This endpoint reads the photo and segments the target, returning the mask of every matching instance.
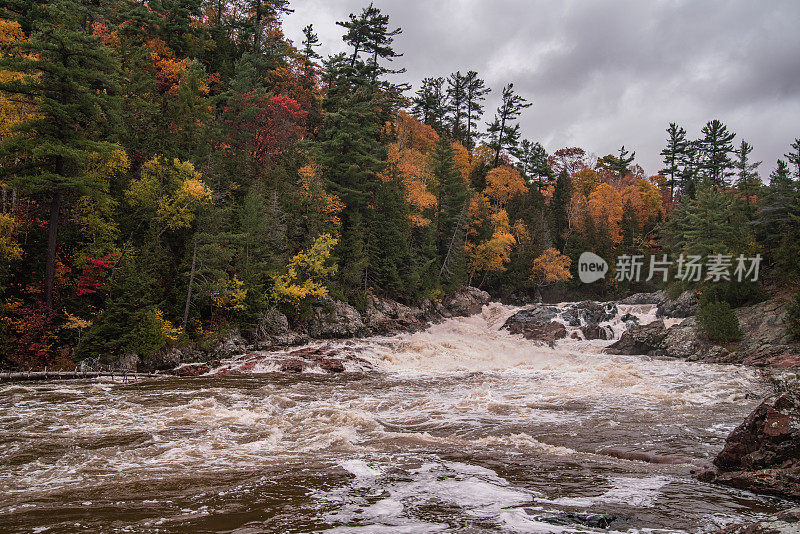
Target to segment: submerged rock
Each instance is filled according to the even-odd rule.
[[[623,333],[620,339],[606,348],[605,352],[612,354],[629,355],[641,355],[652,354],[661,349],[662,343],[668,334],[663,321],[656,321],[646,325],[634,326]]]
[[[723,449],[714,460],[717,471],[709,471],[700,475],[700,479],[755,492],[776,495],[786,498],[800,501],[800,396],[795,392],[786,392],[777,396],[766,399],[745,421],[730,434]]]
[[[750,524],[742,525],[732,525],[720,531],[720,534],[796,534],[800,533],[800,508],[793,508],[782,512],[769,519]]]

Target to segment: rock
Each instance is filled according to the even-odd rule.
[[[676,299],[666,299],[658,303],[657,310],[657,316],[667,318],[685,318],[694,316],[697,312],[698,304],[695,291],[685,291]]]
[[[211,359],[222,360],[229,359],[233,357],[247,352],[248,344],[241,335],[238,330],[233,330],[224,337],[222,341],[213,348],[204,359]]]
[[[257,340],[263,339],[271,337],[285,335],[290,331],[288,318],[275,308],[271,308],[261,314],[257,321],[255,334]]]
[[[795,392],[786,392],[767,399],[738,427],[730,434],[723,449],[714,460],[718,472],[702,474],[703,479],[746,490],[775,495],[794,500],[800,500],[800,396]]]
[[[443,307],[454,317],[466,317],[480,313],[485,305],[489,303],[491,299],[490,295],[486,292],[473,287],[466,287],[459,290],[453,294],[444,298],[442,302]]]
[[[696,321],[694,318],[688,318],[680,323],[669,328],[663,341],[662,346],[665,352],[666,356],[673,358],[696,360],[703,354],[707,344],[699,339]]]
[[[561,323],[555,322],[543,323],[545,322],[515,322],[510,324],[506,322],[503,327],[508,329],[513,334],[522,334],[526,339],[545,342],[552,347],[556,340],[565,338],[567,335],[566,327]]]
[[[639,293],[633,294],[619,301],[618,304],[631,305],[657,305],[666,300],[666,295],[664,291],[659,291],[651,293]]]
[[[562,317],[572,326],[593,325],[609,321],[618,315],[618,309],[616,303],[612,302],[608,303],[601,303],[589,301],[585,301],[570,306],[562,313]]]
[[[622,335],[620,339],[605,349],[605,352],[612,354],[633,355],[646,355],[660,349],[663,341],[668,334],[663,321],[657,321],[646,325],[635,326],[625,331]]]
[[[783,298],[775,298],[768,301],[735,310],[743,335],[738,352],[742,363],[755,366],[766,366],[783,368],[800,367],[800,344],[791,339],[785,327],[786,308],[787,300]]]
[[[345,371],[344,363],[340,360],[324,358],[319,361],[320,367],[325,371],[331,373],[341,373]]]
[[[419,308],[413,308],[391,300],[372,296],[370,299],[364,314],[364,323],[372,334],[388,334],[403,331],[417,331],[425,327],[424,312]]]
[[[629,329],[640,324],[640,319],[636,316],[629,313],[625,313],[620,319],[625,325],[625,329]]]
[[[793,508],[784,511],[771,518],[755,523],[743,525],[735,525],[729,526],[719,532],[722,534],[796,534],[800,533],[800,508]]]
[[[581,332],[583,333],[584,339],[589,340],[608,340],[613,338],[613,336],[609,329],[595,324],[585,325],[586,326],[581,327]]]
[[[537,306],[519,311],[506,321],[506,325],[510,325],[516,323],[530,323],[535,322],[544,323],[552,321],[559,314],[559,309],[554,306],[537,305]]]
[[[207,363],[187,363],[165,372],[169,375],[183,377],[196,377],[207,373],[212,369]]]
[[[311,338],[324,339],[347,338],[362,334],[366,331],[361,315],[353,306],[341,301],[326,298],[318,305],[313,308],[311,317],[305,325],[305,330]]]
[[[304,361],[300,359],[293,358],[282,361],[280,367],[281,371],[287,373],[292,374],[301,373],[309,366],[308,362]]]

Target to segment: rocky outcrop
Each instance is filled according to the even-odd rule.
[[[345,302],[329,298],[325,298],[321,303],[313,308],[310,317],[303,326],[304,331],[312,338],[319,339],[336,339],[353,337],[367,332],[361,314],[352,306]]]
[[[663,321],[656,321],[646,325],[634,326],[623,333],[620,339],[606,348],[606,352],[611,354],[632,355],[643,355],[652,354],[661,349],[662,343],[668,334]]]
[[[671,299],[665,298],[657,303],[657,316],[667,318],[685,318],[694,316],[696,314],[698,307],[697,294],[693,291],[686,291],[675,299]]]
[[[585,340],[606,340],[613,339],[613,332],[608,328],[600,326],[596,324],[590,324],[581,327],[581,331]]]
[[[566,328],[562,323],[554,322],[520,322],[506,323],[503,328],[507,328],[512,334],[522,334],[527,340],[540,341],[546,343],[552,347],[557,340],[565,338],[567,334]]]
[[[371,333],[384,335],[404,331],[417,331],[425,327],[426,323],[425,314],[421,308],[410,307],[391,300],[372,296],[364,313],[364,324]]]
[[[781,368],[800,367],[800,344],[792,340],[787,332],[785,325],[787,298],[775,298],[755,305],[735,310],[743,334],[743,338],[738,349],[739,361],[747,365],[776,367]]]
[[[656,291],[658,292],[646,293],[636,293],[618,301],[618,304],[629,305],[657,305],[667,300],[666,295],[664,291]]]
[[[714,482],[759,493],[771,494],[800,501],[800,397],[797,392],[786,392],[766,400],[738,427],[730,434],[723,449],[714,460],[717,471],[708,471],[700,475],[701,480]]]
[[[568,306],[562,314],[563,319],[567,321],[571,326],[594,325],[611,320],[619,313],[615,302],[601,303],[590,301],[585,301]]]
[[[514,324],[535,323],[546,323],[552,321],[559,313],[559,309],[554,306],[539,305],[519,311],[506,321],[506,326],[510,326]]]
[[[465,287],[446,297],[442,301],[442,306],[448,315],[454,317],[465,317],[477,314],[481,312],[484,305],[488,304],[491,300],[490,295],[486,292],[473,287]]]

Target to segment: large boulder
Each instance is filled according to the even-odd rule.
[[[618,310],[616,303],[612,302],[605,303],[601,303],[590,301],[585,301],[571,305],[562,313],[562,317],[569,322],[570,326],[594,325],[611,320],[617,316]]]
[[[361,316],[355,308],[347,303],[327,298],[313,308],[311,315],[305,325],[305,330],[311,338],[322,339],[349,338],[365,333],[366,329]]]
[[[785,392],[767,399],[738,427],[730,434],[723,449],[714,460],[717,472],[707,472],[700,475],[701,479],[755,492],[776,495],[795,500],[800,500],[800,395],[796,392]]]
[[[514,322],[510,323],[507,321],[503,327],[507,329],[513,334],[520,334],[527,339],[546,343],[552,347],[557,340],[565,338],[567,335],[566,327],[561,323],[557,322]]]
[[[657,316],[667,318],[685,318],[694,316],[696,314],[698,307],[697,297],[695,291],[686,291],[675,299],[665,299],[657,304]]]
[[[656,321],[646,325],[635,326],[625,331],[619,340],[607,347],[605,351],[610,354],[633,355],[641,355],[652,354],[661,349],[662,343],[667,335],[667,331],[663,321]]]
[[[609,328],[600,326],[596,324],[590,324],[581,327],[581,331],[585,340],[608,340],[613,339],[613,332]]]
[[[506,321],[506,325],[530,323],[544,323],[552,321],[559,313],[559,309],[554,306],[538,305],[533,307],[521,310],[513,315]]]
[[[371,333],[380,334],[388,334],[403,331],[415,331],[424,328],[425,324],[423,317],[423,311],[419,308],[413,308],[389,299],[371,296],[368,304],[364,313],[364,322]]]
[[[708,345],[699,339],[699,334],[696,319],[692,317],[686,319],[679,324],[673,326],[668,329],[662,344],[665,355],[669,357],[689,360],[694,361],[699,359]]]
[[[446,297],[442,300],[442,304],[445,310],[453,317],[465,317],[477,314],[481,312],[484,305],[489,304],[491,298],[488,293],[479,289],[472,287],[465,287]]]
[[[768,301],[735,310],[742,331],[744,335],[740,345],[739,353],[742,363],[755,366],[766,366],[783,368],[794,367],[800,367],[800,344],[791,339],[787,331],[785,322],[787,298],[775,298]]]

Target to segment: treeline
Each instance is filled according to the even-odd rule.
[[[541,144],[520,138],[519,116],[532,104],[510,84],[501,89],[500,107],[484,122],[487,83],[473,70],[425,80],[417,91],[396,82],[394,38],[402,31],[372,4],[340,22],[349,51],[323,59],[318,55],[319,40],[311,26],[305,27],[303,43],[293,44],[281,32],[281,18],[292,11],[287,0],[54,0],[15,0],[0,10],[0,180],[3,184],[0,223],[0,334],[6,366],[66,366],[78,359],[95,356],[149,355],[177,344],[210,344],[232,328],[251,329],[266,310],[277,308],[299,323],[313,304],[330,295],[363,308],[372,294],[412,303],[435,298],[470,283],[500,294],[533,296],[547,284],[576,288],[574,262],[582,251],[593,251],[610,261],[620,254],[679,252],[763,253],[779,273],[797,272],[799,142],[773,172],[769,187],[762,184],[748,143],[733,146],[733,136],[720,121],[709,122],[698,141],[688,141],[684,130],[671,124],[662,174],[647,177],[627,149],[598,159],[577,147],[547,153]],[[609,278],[590,287],[597,295],[623,293],[629,284]]]

